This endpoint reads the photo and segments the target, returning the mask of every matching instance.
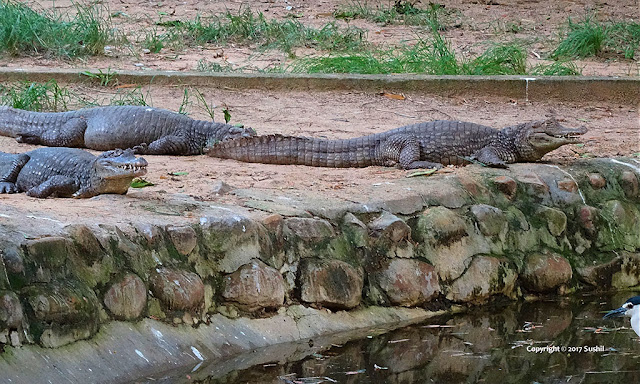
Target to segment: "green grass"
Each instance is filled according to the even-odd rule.
[[[108,100],[100,102],[90,97],[80,95],[68,88],[59,86],[55,79],[45,83],[27,82],[21,82],[5,85],[0,85],[0,105],[6,105],[16,108],[34,111],[58,111],[103,105],[134,105],[147,106],[152,104],[148,93],[144,92],[141,86],[129,89],[119,89],[115,95],[111,96]],[[184,89],[183,99],[178,112],[188,116],[190,107],[195,107],[205,112],[213,121],[215,105],[207,101],[203,92],[196,88],[188,87]],[[226,122],[231,117],[227,108],[223,108],[223,114]],[[195,97],[195,102],[191,100],[192,93]]]
[[[560,42],[557,47],[553,52],[551,56],[556,59],[577,58],[583,58],[595,56],[605,56],[609,55],[622,56],[627,59],[634,59],[640,46],[640,24],[635,22],[620,21],[614,22],[598,22],[593,15],[587,15],[580,22],[575,22],[569,19],[567,35]]]
[[[293,72],[318,73],[350,73],[373,74],[410,73],[437,75],[524,75],[528,74],[541,76],[574,75],[580,75],[581,71],[574,63],[566,61],[543,64],[528,68],[526,60],[526,51],[524,47],[514,43],[492,45],[479,56],[469,59],[459,58],[445,39],[440,37],[427,41],[420,41],[414,45],[385,50],[367,51],[353,55],[314,57],[303,58],[294,63],[289,70]]]
[[[151,53],[159,53],[165,46],[165,41],[167,40],[167,36],[158,34],[157,30],[155,29],[145,31],[144,37],[140,43],[140,45],[143,49],[147,49]]]
[[[104,87],[110,86],[114,86],[118,84],[117,75],[116,73],[112,72],[110,68],[107,68],[107,70],[103,72],[102,69],[98,69],[98,72],[84,71],[80,73],[82,76],[86,76],[94,81]]]
[[[22,3],[3,0],[0,3],[0,54],[7,53],[11,55],[32,54],[42,54],[55,57],[68,58],[74,58],[82,56],[103,54],[106,44],[116,39],[107,19],[102,18],[100,8],[76,4],[77,14],[73,19],[66,19],[52,13],[43,11],[37,12]]]
[[[577,76],[582,74],[581,69],[576,66],[575,63],[569,62],[565,62],[557,61],[549,64],[541,64],[537,65],[530,69],[529,74],[539,76]]]
[[[180,37],[186,41],[186,45],[211,43],[218,44],[238,43],[243,44],[252,44],[261,49],[279,49],[290,54],[294,47],[307,47],[325,50],[341,51],[361,49],[365,44],[365,31],[355,27],[341,28],[334,23],[329,23],[318,29],[306,26],[297,20],[269,20],[261,13],[254,13],[248,9],[235,13],[228,12],[215,17],[212,21],[206,22],[199,17],[192,21],[173,23],[168,28],[175,28],[173,38]]]
[[[465,60],[458,58],[448,42],[443,37],[438,37],[430,41],[420,41],[416,44],[411,46],[404,46],[396,49],[382,50],[354,55],[311,58],[300,59],[291,69],[295,72],[322,73],[352,73],[375,74],[404,73],[416,73],[438,75],[522,75],[527,73],[526,62],[526,52],[521,46],[514,44],[496,45],[492,46],[479,56],[471,60]]]
[[[606,48],[618,54],[622,55],[627,59],[634,59],[640,47],[640,23],[634,22],[615,22],[608,26],[608,30],[606,42]]]
[[[389,4],[388,6],[377,2],[373,7],[366,1],[353,0],[343,5],[339,6],[333,14],[334,18],[347,20],[354,19],[363,19],[377,23],[381,23],[386,25],[393,24],[400,24],[416,26],[430,26],[436,21],[438,21],[438,29],[442,30],[446,29],[446,25],[451,23],[452,16],[455,12],[447,10],[444,6],[430,2],[425,10],[415,6],[415,2],[405,1],[397,1],[393,5]],[[444,20],[443,24],[440,23]]]
[[[67,106],[72,99],[71,94],[68,89],[60,87],[54,79],[46,83],[25,82],[11,85],[4,85],[0,86],[0,104],[26,110],[39,111],[54,111],[67,110]]]
[[[515,44],[506,44],[504,45],[494,45],[480,55],[464,66],[466,68],[462,71],[472,75],[523,75],[527,73],[526,64],[526,52],[522,46]]]
[[[148,100],[148,94],[146,95],[142,92],[142,87],[139,86],[132,89],[120,92],[113,96],[109,102],[109,105],[127,105],[148,106],[151,104]]]

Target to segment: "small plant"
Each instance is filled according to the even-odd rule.
[[[184,88],[183,98],[178,111],[179,114],[188,115],[188,110],[191,104],[189,100],[189,93],[188,88]]]
[[[156,29],[149,31],[145,31],[145,38],[141,43],[141,48],[146,49],[151,53],[159,53],[164,47],[164,37],[159,35],[158,34]]]
[[[617,22],[611,24],[608,29],[606,44],[610,50],[620,54],[623,54],[626,59],[634,59],[640,46],[640,23],[632,22]]]
[[[54,79],[46,83],[25,82],[14,86],[0,86],[0,101],[2,105],[7,105],[21,109],[35,111],[53,111],[66,110],[71,98],[70,92],[65,88],[60,87]]]
[[[88,71],[81,72],[81,75],[85,76],[97,81],[100,85],[105,87],[108,86],[117,85],[118,82],[116,74],[112,72],[109,67],[104,73],[100,68],[97,73]]]
[[[222,65],[221,63],[211,62],[205,59],[200,59],[197,64],[196,70],[202,72],[233,72],[233,67],[229,64]]]
[[[211,118],[211,122],[212,121],[216,120],[214,118],[215,113],[214,110],[214,106],[209,104],[206,100],[204,95],[200,90],[196,89],[195,90],[196,94],[196,98],[198,101],[200,105],[209,116]]]
[[[142,93],[142,88],[139,86],[135,88],[124,93],[119,93],[114,96],[110,101],[109,105],[129,105],[148,106],[147,98],[143,92]]]

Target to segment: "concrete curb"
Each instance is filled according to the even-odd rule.
[[[521,76],[464,76],[396,75],[318,74],[263,74],[241,73],[216,73],[161,71],[136,71],[115,70],[109,71],[120,83],[146,85],[177,85],[245,89],[261,89],[287,91],[351,91],[374,92],[387,91],[424,93],[448,97],[453,96],[479,97],[488,96],[504,97],[534,102],[553,100],[571,102],[599,102],[604,101],[627,105],[635,105],[640,99],[640,79],[631,77],[592,77],[570,76],[543,77]],[[0,82],[23,81],[45,82],[54,79],[62,83],[82,83],[89,84],[96,81],[81,73],[86,72],[99,73],[98,69],[42,69],[0,68]]]

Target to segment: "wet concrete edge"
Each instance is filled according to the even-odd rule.
[[[115,321],[105,325],[93,339],[78,341],[70,345],[51,349],[35,346],[14,348],[0,356],[0,381],[14,384],[43,382],[56,383],[68,382],[85,383],[122,383],[140,380],[160,381],[175,383],[220,376],[237,369],[245,369],[257,364],[277,361],[281,362],[298,360],[309,354],[323,350],[336,343],[343,343],[356,337],[363,337],[368,331],[384,329],[389,330],[417,323],[443,313],[414,308],[394,308],[370,307],[348,312],[329,313],[323,310],[298,307],[294,311],[259,320],[229,319],[220,315],[215,315],[211,324],[193,328],[185,326],[177,327],[147,318],[135,323]],[[306,342],[309,347],[302,347],[301,341]]]

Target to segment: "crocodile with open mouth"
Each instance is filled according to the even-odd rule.
[[[373,165],[398,166],[405,169],[426,168],[440,168],[445,165],[462,165],[475,161],[494,167],[506,167],[507,163],[539,161],[545,154],[566,144],[579,143],[578,137],[588,131],[585,127],[569,128],[563,126],[554,118],[545,120],[529,122],[511,126],[498,130],[491,127],[469,122],[440,120],[405,126],[384,132],[351,139],[331,140],[292,136],[272,135],[237,138],[229,141],[210,143],[204,150],[209,156],[252,162],[275,164],[294,164],[325,167],[364,167]]]
[[[0,193],[10,193],[25,192],[29,196],[43,198],[50,196],[61,197],[87,198],[106,193],[119,194],[126,194],[133,178],[146,174],[147,161],[142,158],[136,158],[132,149],[122,150],[118,149],[105,152],[96,156],[82,149],[70,148],[40,148],[25,153],[17,154],[11,154],[0,152]]]

